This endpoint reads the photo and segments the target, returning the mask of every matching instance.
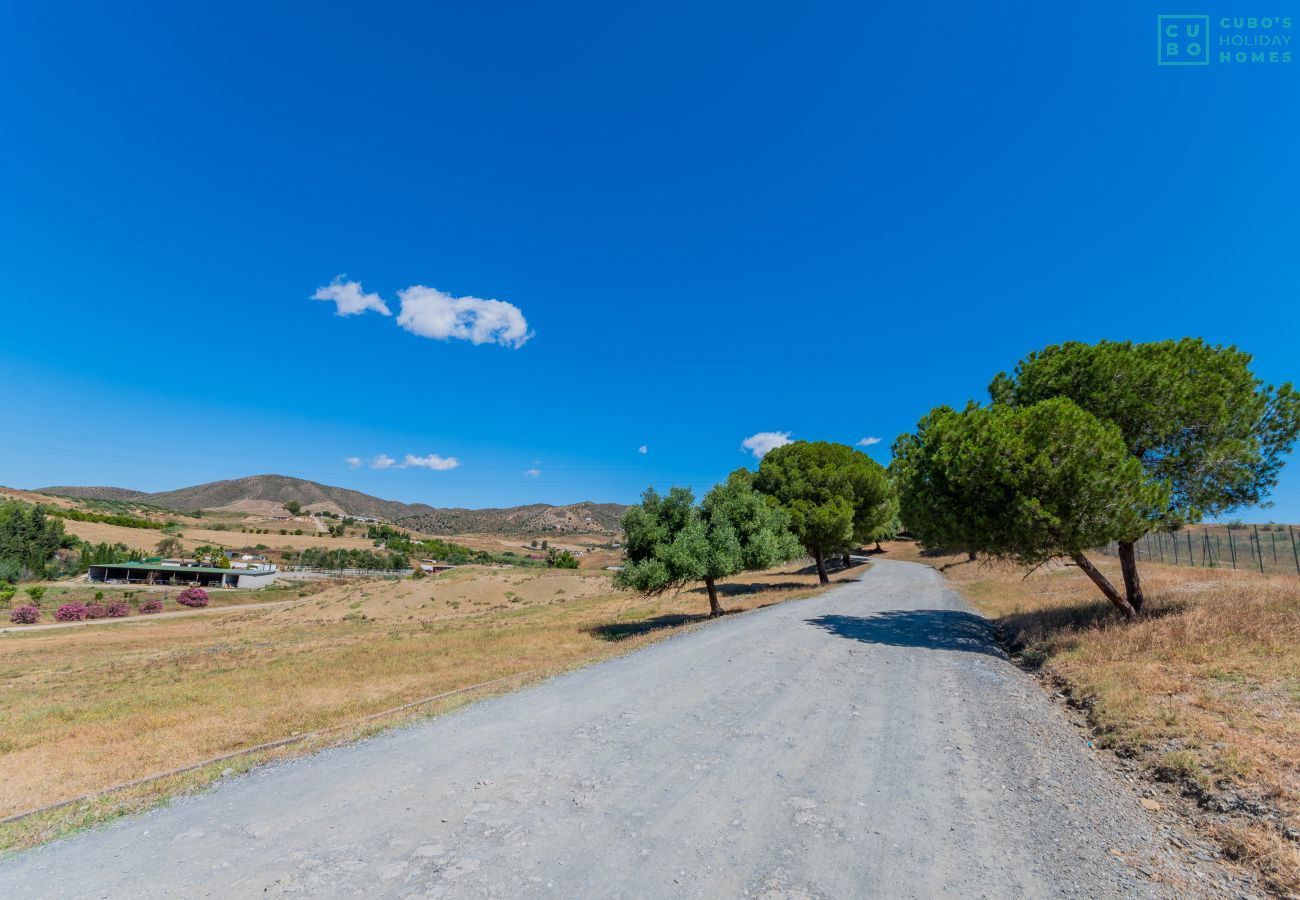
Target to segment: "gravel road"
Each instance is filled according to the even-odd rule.
[[[611,661],[360,743],[228,779],[208,793],[0,862],[0,897],[277,897],[282,895],[397,897],[1077,897],[1210,895],[1214,872],[1195,870],[1168,850],[1136,798],[1097,762],[1085,739],[1033,681],[1003,658],[986,623],[927,566],[884,561],[824,595],[734,616]]]

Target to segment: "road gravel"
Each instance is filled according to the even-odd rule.
[[[342,896],[391,897],[1118,897],[1222,895],[1223,875],[1172,850],[1135,795],[1102,765],[1083,734],[1030,677],[1006,661],[987,623],[929,567],[881,560],[859,577],[818,597],[734,615],[618,658],[370,740],[226,779],[211,791],[0,862],[0,897],[221,897]]]

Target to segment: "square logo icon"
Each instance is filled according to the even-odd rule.
[[[1183,66],[1209,64],[1209,15],[1158,15],[1158,65]]]

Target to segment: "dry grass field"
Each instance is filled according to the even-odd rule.
[[[608,657],[700,620],[708,605],[701,588],[651,599],[613,589],[608,574],[577,570],[488,569],[467,566],[434,578],[336,583],[284,605],[136,624],[101,624],[37,632],[0,634],[0,720],[0,818],[276,739],[347,723],[423,697],[520,673],[551,674]],[[263,753],[0,827],[0,849],[26,846],[151,803],[276,755]],[[723,587],[728,610],[749,609],[817,593],[816,577],[788,570],[761,576],[745,575]],[[381,725],[347,728],[327,739],[335,742],[368,733]],[[446,709],[464,698],[409,712],[406,718]],[[277,752],[299,753],[322,746],[323,738]]]
[[[1029,664],[1038,665],[1085,707],[1099,744],[1142,761],[1155,777],[1178,784],[1207,811],[1206,824],[1227,855],[1258,867],[1278,892],[1300,893],[1300,577],[1144,564],[1141,569],[1151,614],[1132,625],[1121,621],[1077,567],[1044,568],[1027,577],[1022,567],[967,561],[965,555],[921,558],[914,543],[889,543],[886,558],[912,559],[938,566],[982,612],[996,619]],[[1118,584],[1117,562],[1099,557],[1094,560]]]

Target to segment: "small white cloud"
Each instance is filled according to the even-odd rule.
[[[336,314],[340,316],[358,315],[369,310],[376,311],[387,317],[392,313],[377,293],[364,294],[360,282],[344,280],[344,276],[337,276],[330,285],[318,288],[312,296],[313,300],[333,301],[336,305]]]
[[[371,469],[386,469],[391,468],[397,465],[397,461],[383,453],[371,458],[370,465]]]
[[[863,438],[857,442],[858,446],[868,447],[882,442],[882,438],[873,436]]]
[[[741,445],[743,449],[751,451],[756,458],[761,458],[775,448],[791,443],[791,432],[759,432],[743,440]]]
[[[364,460],[360,457],[352,456],[344,459],[350,468],[356,469],[360,467],[364,464]]]
[[[459,466],[459,460],[455,457],[442,457],[437,454],[431,454],[422,457],[406,454],[404,460],[403,467],[414,467],[425,468],[436,471],[445,471],[453,469]]]
[[[541,470],[536,468],[525,470],[524,475],[530,477],[537,477],[541,475]]]
[[[510,303],[493,299],[482,299],[470,296],[454,297],[439,290],[416,284],[398,292],[401,308],[396,322],[403,328],[416,335],[438,340],[466,340],[476,345],[494,343],[517,349],[533,336],[520,309]]]
[[[643,444],[639,447],[637,452],[643,455],[648,454],[648,446]]]

